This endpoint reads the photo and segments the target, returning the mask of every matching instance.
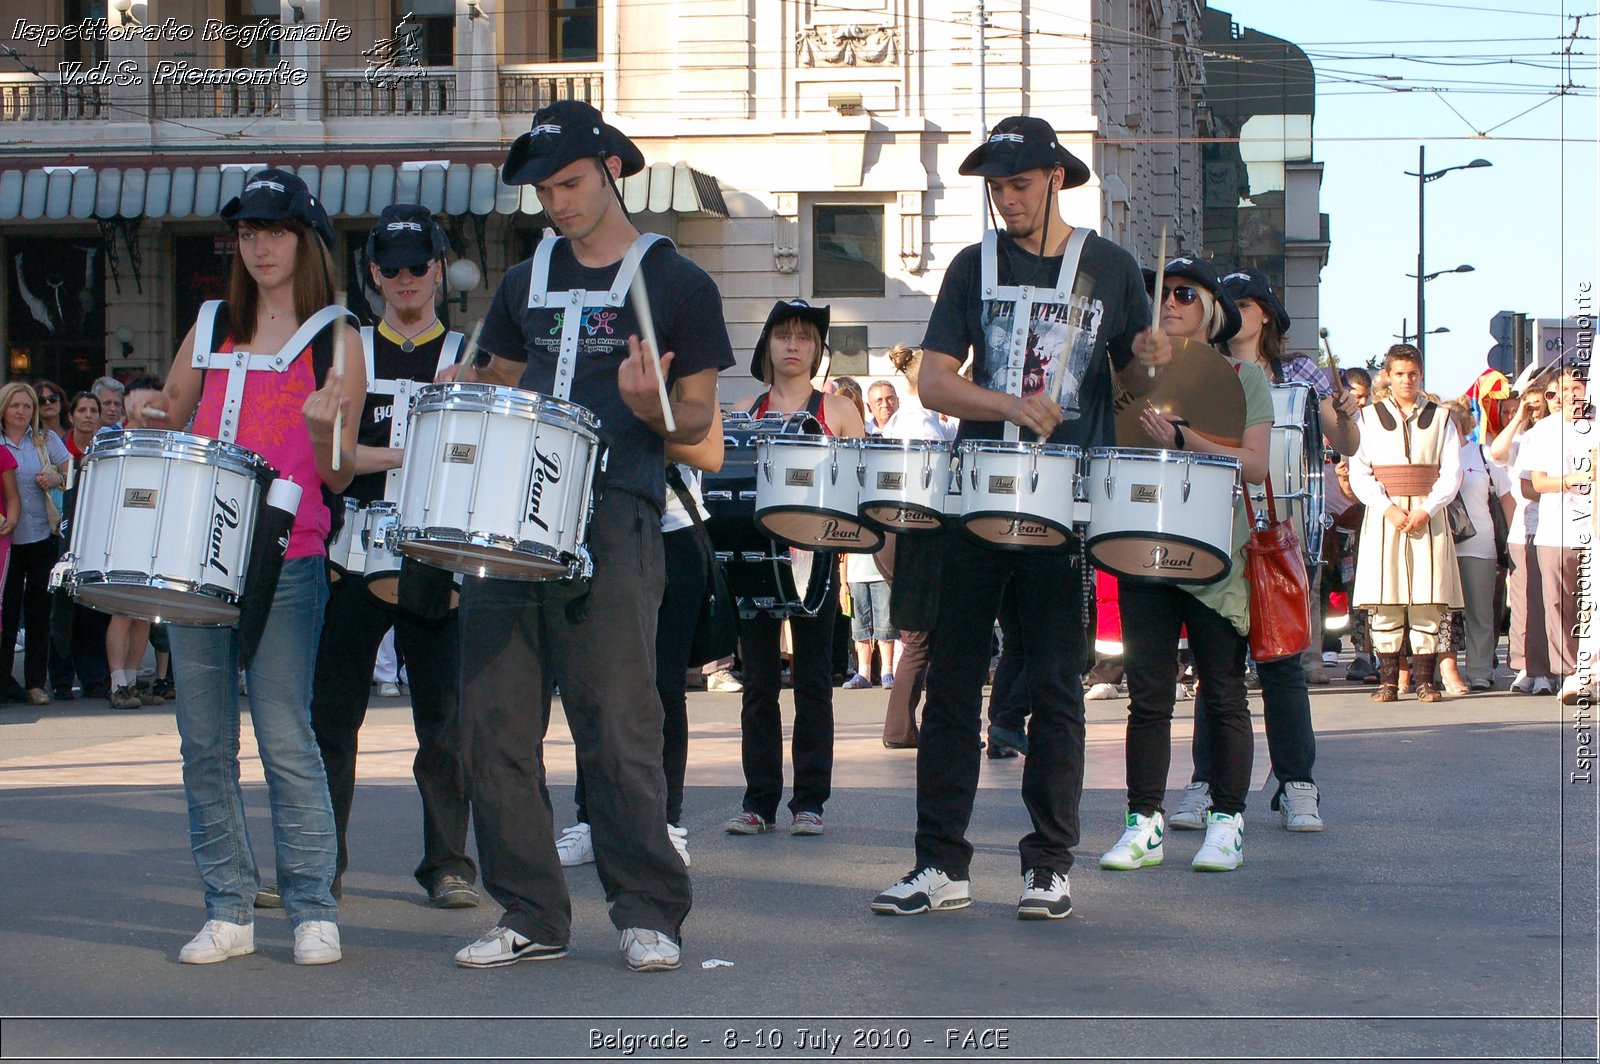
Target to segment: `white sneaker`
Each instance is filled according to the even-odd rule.
[[[1523,694],[1532,694],[1534,680],[1523,670],[1519,670],[1508,689],[1512,692]]]
[[[294,962],[299,965],[320,965],[338,962],[342,957],[339,931],[336,923],[324,920],[309,920],[294,927]]]
[[[1286,784],[1279,800],[1279,811],[1285,829],[1291,832],[1321,832],[1324,826],[1319,809],[1320,794],[1317,787],[1312,783],[1301,781],[1293,781]]]
[[[1148,816],[1128,811],[1125,818],[1126,828],[1118,842],[1099,859],[1100,867],[1111,870],[1129,871],[1162,864],[1164,859],[1163,848],[1164,826],[1160,810]]]
[[[1339,663],[1339,653],[1332,651],[1325,651],[1322,655],[1323,665],[1328,668],[1336,667]]]
[[[255,952],[253,924],[239,924],[218,920],[207,920],[199,933],[180,949],[179,962],[186,964],[210,964]]]
[[[1586,686],[1578,674],[1574,674],[1567,677],[1559,691],[1559,698],[1562,705],[1577,705],[1585,690]]]
[[[1540,676],[1533,681],[1531,693],[1534,695],[1548,695],[1554,693],[1555,688],[1553,683],[1549,677]]]
[[[730,670],[723,669],[713,673],[706,679],[706,688],[707,692],[736,693],[743,690],[743,684],[731,675]]]
[[[390,682],[383,682],[379,684],[378,693],[379,697],[391,698],[400,696],[400,689],[397,683]]]
[[[1017,910],[1018,919],[1063,919],[1072,913],[1069,876],[1042,867],[1031,869],[1023,875],[1023,883]]]
[[[622,932],[621,947],[630,969],[634,971],[646,972],[675,970],[680,966],[681,952],[679,946],[671,937],[664,933],[642,928],[628,928]]]
[[[687,828],[668,823],[667,828],[669,839],[686,867],[691,867],[690,853],[687,844]]]
[[[566,868],[595,862],[595,857],[590,824],[581,822],[566,829],[556,842],[556,846],[561,865]]]
[[[1119,697],[1119,692],[1116,685],[1107,683],[1096,683],[1091,686],[1085,694],[1085,700],[1107,700]]]
[[[1223,872],[1235,870],[1243,864],[1242,847],[1243,825],[1242,814],[1227,815],[1213,811],[1208,814],[1205,840],[1191,863],[1191,868],[1196,871],[1209,872]]]
[[[458,966],[469,968],[486,968],[513,964],[520,961],[556,959],[567,955],[567,946],[548,946],[530,941],[508,928],[497,926],[484,934],[480,939],[456,952],[455,961]]]
[[[895,884],[875,897],[871,905],[872,912],[884,915],[913,915],[925,912],[965,908],[971,904],[970,881],[965,879],[955,880],[939,869],[928,867],[916,868]]]
[[[1180,802],[1178,809],[1167,818],[1167,825],[1176,830],[1203,830],[1206,826],[1206,816],[1212,805],[1209,783],[1203,782],[1195,782],[1188,785]]]

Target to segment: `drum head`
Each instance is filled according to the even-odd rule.
[[[905,534],[922,534],[940,531],[944,525],[944,512],[906,503],[881,501],[861,506],[860,516],[872,525],[885,530]]]
[[[1069,545],[1070,530],[1052,522],[1012,512],[978,512],[962,517],[962,527],[971,536],[991,546],[1014,550],[1063,550]]]
[[[1201,585],[1214,583],[1228,575],[1230,558],[1209,543],[1175,536],[1125,532],[1091,538],[1086,545],[1093,565],[1122,579],[1146,583]]]
[[[190,627],[229,627],[237,624],[239,617],[238,607],[213,597],[189,591],[130,583],[92,583],[75,587],[74,598],[83,605],[113,615]]]
[[[858,516],[817,509],[779,506],[756,512],[755,523],[762,532],[785,545],[806,550],[826,550],[846,552],[876,552],[884,542],[883,533],[862,522]]]
[[[400,553],[424,563],[464,575],[503,579],[532,581],[566,579],[569,574],[568,564],[541,557],[512,551],[504,548],[467,543],[412,540],[400,545]]]
[[[366,589],[374,598],[388,605],[397,605],[399,598],[399,573],[397,569],[389,572],[367,576],[365,580]]]

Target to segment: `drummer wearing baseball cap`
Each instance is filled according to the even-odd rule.
[[[1090,169],[1062,145],[1050,124],[1034,116],[1004,118],[962,163],[960,173],[980,178],[1001,231],[958,253],[947,271],[922,344],[921,399],[927,407],[961,419],[959,440],[1024,438],[1088,448],[1114,444],[1113,389],[1119,384],[1137,396],[1147,393],[1172,355],[1169,341],[1151,328],[1150,306],[1133,256],[1105,239],[1065,222],[1058,193],[1088,182]],[[919,740],[915,860],[910,873],[872,900],[874,913],[904,915],[969,906],[972,847],[966,837],[979,773],[981,693],[988,671],[990,633],[1003,587],[1013,584],[1023,616],[1032,715],[1022,793],[1034,827],[1019,843],[1022,880],[1017,916],[1026,919],[1057,919],[1072,912],[1069,879],[1084,769],[1085,717],[1080,675],[1087,663],[1082,576],[1071,553],[1002,550],[961,534],[944,538],[942,567],[907,536],[897,551],[895,622],[900,628],[933,632],[924,720]],[[974,379],[959,373],[970,352]]]

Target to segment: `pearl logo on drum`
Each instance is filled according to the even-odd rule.
[[[904,485],[904,476],[903,472],[880,471],[877,476],[877,488],[881,490],[898,491],[902,490]]]
[[[1051,530],[1048,526],[1036,521],[1032,521],[1019,517],[1009,520],[1002,535],[1003,538],[1043,538],[1051,535]]]
[[[797,469],[791,468],[785,470],[785,486],[794,487],[812,487],[814,483],[814,469]]]
[[[990,475],[988,479],[988,494],[996,494],[1017,495],[1016,476],[1010,476]]]
[[[1160,571],[1186,570],[1193,570],[1195,565],[1195,552],[1192,550],[1180,557],[1173,554],[1167,546],[1156,546],[1151,548],[1150,561],[1143,567]]]
[[[1161,498],[1161,484],[1132,484],[1130,488],[1129,498],[1131,502],[1142,503],[1159,503]]]
[[[447,443],[445,447],[443,459],[446,463],[465,464],[475,464],[477,449],[477,445],[456,443]]]
[[[830,519],[821,523],[818,539],[827,542],[859,542],[861,538],[861,530],[859,526],[849,527],[841,527],[838,521]]]
[[[240,522],[238,499],[225,500],[216,495],[210,538],[210,553],[207,564],[225,576],[230,575],[229,569],[222,563],[222,549],[227,530],[238,529]]]
[[[159,493],[157,489],[135,488],[125,488],[123,508],[155,509]]]
[[[536,465],[534,469],[530,489],[527,519],[537,524],[542,530],[549,531],[548,525],[540,516],[544,483],[556,484],[561,480],[562,472],[559,456],[546,454],[535,448]]]

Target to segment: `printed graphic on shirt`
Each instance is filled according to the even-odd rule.
[[[1104,312],[1101,301],[1079,290],[1073,294],[1070,304],[1035,305],[1030,318],[1022,384],[1023,397],[1054,388],[1057,375],[1064,373],[1059,394],[1064,421],[1073,421],[1080,417],[1080,391],[1093,355]],[[1015,305],[1008,301],[986,301],[983,313],[984,337],[990,356],[985,362],[990,374],[978,383],[991,390],[1007,391],[1010,338],[1014,325]]]
[[[580,349],[588,355],[618,349],[627,350],[627,336],[619,333],[616,327],[620,312],[603,306],[582,308]],[[538,346],[553,352],[558,351],[565,322],[565,310],[556,310],[547,337],[540,337],[536,342]]]

